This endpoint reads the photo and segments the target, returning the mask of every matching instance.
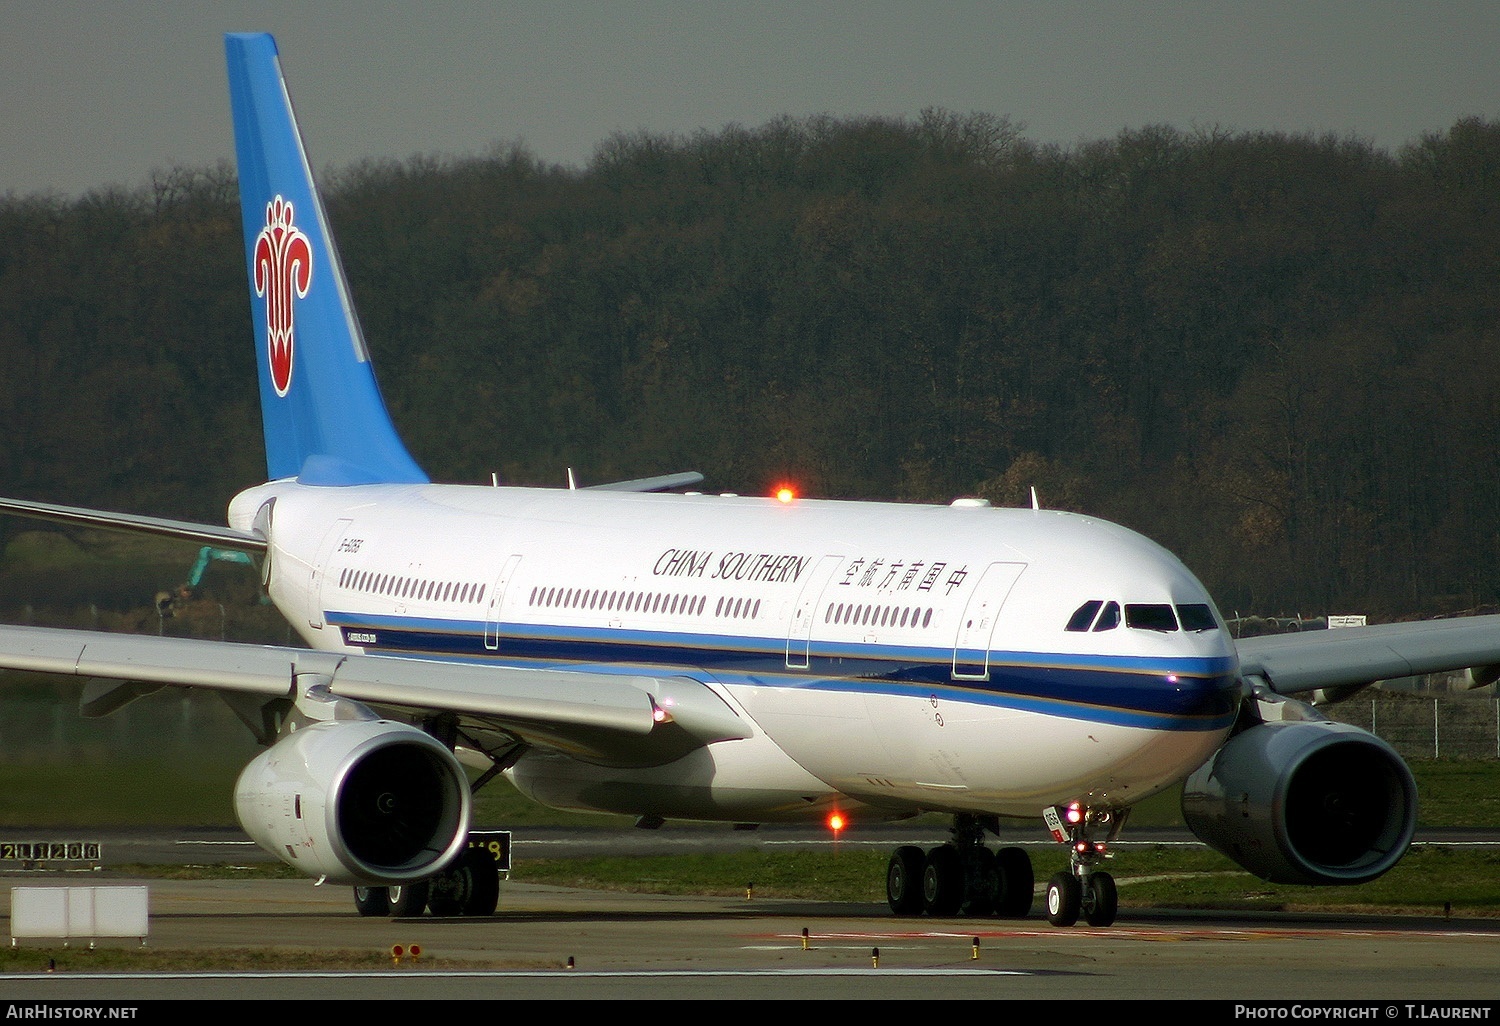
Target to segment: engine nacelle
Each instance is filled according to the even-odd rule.
[[[294,731],[252,761],[239,775],[235,795],[236,814],[251,839],[299,871],[340,883],[378,885],[400,884],[423,879],[448,866],[466,847],[472,801],[467,777],[451,751],[433,737],[405,723],[376,720],[319,722]]]
[[[1372,734],[1351,725],[1322,720],[1260,723],[1238,734],[1185,781],[1181,807],[1189,828],[1204,842],[1266,881],[1293,884],[1359,884],[1389,871],[1405,854],[1416,828],[1417,788],[1409,768],[1391,746]]]

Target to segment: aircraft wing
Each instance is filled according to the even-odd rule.
[[[97,510],[0,497],[0,512],[80,526],[139,532],[254,552],[263,552],[266,548],[266,539],[260,535],[227,527],[132,514]]]
[[[1439,672],[1471,669],[1477,687],[1500,677],[1500,614],[1260,636],[1237,641],[1241,675],[1260,677],[1278,694],[1292,694],[1314,690],[1358,687],[1378,681]]]
[[[0,626],[0,669],[130,682],[138,686],[185,686],[292,700],[309,687],[325,686],[330,697],[354,700],[389,714],[456,713],[461,723],[503,732],[528,743],[562,750],[588,758],[643,764],[663,762],[714,741],[751,736],[744,721],[707,687],[687,677],[648,677],[585,671],[495,667],[445,661],[333,653],[298,648],[48,628]]]

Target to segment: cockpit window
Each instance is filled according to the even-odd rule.
[[[1072,615],[1065,629],[1071,632],[1086,632],[1092,624],[1098,611],[1103,604],[1100,600],[1090,600],[1081,605]]]
[[[1127,626],[1134,628],[1171,632],[1178,630],[1178,623],[1171,604],[1126,604],[1125,611]]]
[[[1126,625],[1131,628],[1164,632],[1174,632],[1180,629],[1191,633],[1218,629],[1219,624],[1211,607],[1205,603],[1187,603],[1174,606],[1164,603],[1132,603],[1124,605],[1124,617]],[[1116,601],[1088,600],[1078,607],[1069,619],[1065,629],[1070,632],[1107,631],[1117,628],[1121,622],[1121,605]]]
[[[1117,627],[1120,622],[1120,605],[1116,602],[1110,601],[1106,605],[1093,628],[1095,632],[1111,630]]]
[[[1180,604],[1176,608],[1183,630],[1188,631],[1203,631],[1216,629],[1218,625],[1210,607],[1206,604]]]

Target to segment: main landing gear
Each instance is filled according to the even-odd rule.
[[[917,846],[903,846],[895,850],[888,864],[887,895],[891,909],[898,917],[915,915],[1023,918],[1029,915],[1034,897],[1034,874],[1029,854],[1021,847],[1009,846],[993,851],[984,844],[985,829],[997,832],[998,819],[963,814],[955,816],[949,842],[925,851]],[[1101,927],[1113,924],[1119,907],[1114,877],[1097,867],[1107,856],[1106,841],[1114,838],[1123,822],[1123,811],[1087,808],[1076,804],[1046,811],[1046,819],[1056,839],[1070,844],[1070,868],[1051,877],[1044,893],[1047,918],[1055,926],[1072,926],[1081,916],[1089,926]],[[1102,832],[1106,840],[1093,839]]]
[[[951,841],[927,851],[912,845],[897,848],[888,864],[887,895],[892,912],[902,916],[927,915],[1022,918],[1029,914],[1033,900],[1034,878],[1030,856],[1020,847],[1005,847],[994,852],[983,844],[986,822],[973,815],[955,816]]]
[[[398,918],[419,916],[429,909],[434,916],[492,916],[498,906],[500,871],[495,856],[485,847],[470,846],[453,867],[426,880],[398,886],[354,888],[355,907],[361,916],[388,916]]]

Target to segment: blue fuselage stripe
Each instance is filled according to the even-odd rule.
[[[937,694],[950,699],[1115,724],[1184,731],[1220,730],[1232,723],[1238,704],[1237,676],[1231,659],[1086,657],[1063,654],[991,652],[987,680],[954,679],[952,649],[818,643],[810,645],[806,667],[787,667],[785,639],[510,624],[500,625],[497,648],[487,648],[485,624],[470,620],[437,620],[330,612],[325,619],[341,630],[345,642],[371,653],[417,655],[520,666],[584,666],[621,673],[681,672],[695,666],[723,683],[896,696]]]

